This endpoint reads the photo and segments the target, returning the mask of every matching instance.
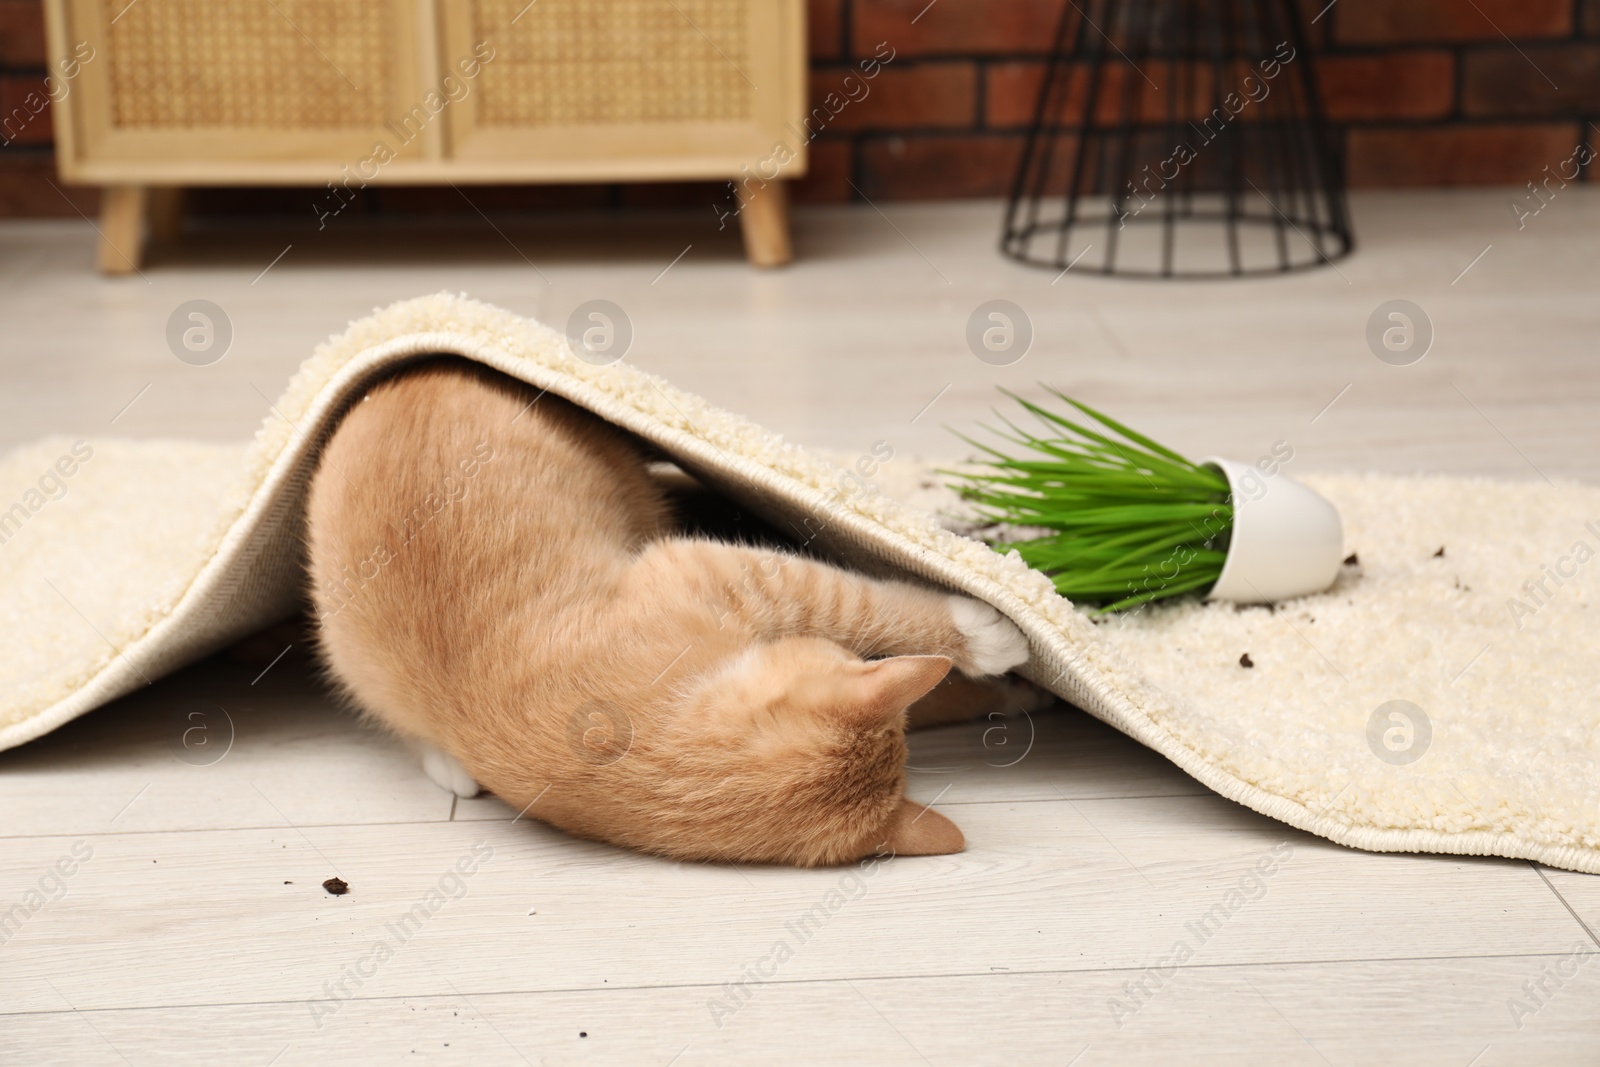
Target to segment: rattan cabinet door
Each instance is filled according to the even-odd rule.
[[[58,0],[63,23],[59,28],[69,49],[83,41],[94,50],[92,58],[83,63],[74,94],[71,160],[62,164],[79,178],[135,179],[142,173],[171,178],[191,169],[195,178],[227,177],[229,165],[315,163],[323,170],[366,159],[378,141],[397,146],[397,158],[420,158],[427,153],[428,139],[400,142],[387,125],[425,96],[415,0],[116,0]]]
[[[443,25],[441,71],[476,70],[452,111],[446,153],[476,170],[521,167],[550,178],[721,177],[780,166],[787,177],[804,172],[804,138],[795,134],[804,94],[804,20],[799,0],[470,0],[438,0]]]

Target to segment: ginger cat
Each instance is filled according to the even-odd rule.
[[[309,491],[310,570],[323,655],[334,677],[365,712],[420,748],[430,777],[466,797],[485,786],[516,809],[577,835],[681,859],[820,865],[849,862],[871,854],[944,854],[964,848],[962,833],[947,818],[904,798],[907,710],[956,668],[970,677],[998,674],[1025,661],[1028,645],[1014,625],[983,603],[906,583],[878,581],[786,552],[675,534],[669,502],[637,441],[576,406],[466,362],[439,360],[381,382],[350,409],[327,445]],[[976,714],[971,685],[951,682],[925,720]]]

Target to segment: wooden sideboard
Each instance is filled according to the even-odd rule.
[[[72,89],[56,103],[58,167],[63,180],[104,187],[99,266],[111,274],[137,270],[147,236],[176,229],[182,188],[203,185],[307,185],[309,213],[325,221],[367,185],[729,180],[736,196],[717,213],[736,208],[750,262],[770,267],[790,260],[785,180],[804,174],[805,40],[802,0],[135,0],[45,0],[52,63],[76,61]]]

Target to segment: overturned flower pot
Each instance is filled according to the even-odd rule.
[[[1232,513],[1223,568],[1206,598],[1241,603],[1269,603],[1327,590],[1336,578],[1344,555],[1343,526],[1338,512],[1329,501],[1301,483],[1281,473],[1266,475],[1254,465],[1218,457],[1208,457],[1201,464],[1219,471],[1227,478]]]
[[[1001,532],[990,541],[1000,551],[1017,553],[1029,565],[1049,576],[1060,594],[1110,613],[1185,594],[1240,603],[1268,603],[1323,591],[1336,579],[1343,554],[1343,529],[1338,511],[1323,497],[1282,473],[1279,449],[1255,465],[1217,457],[1196,463],[1066,395],[1050,391],[1075,411],[1064,414],[1014,396],[1044,429],[1026,430],[1001,414],[1002,428],[988,428],[993,435],[1027,450],[1024,454],[966,439],[987,454],[981,471],[954,472],[963,480],[953,487]]]

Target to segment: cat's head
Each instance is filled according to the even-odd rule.
[[[698,814],[732,857],[810,866],[844,863],[875,855],[933,855],[960,852],[965,845],[961,832],[947,817],[905,798],[905,710],[943,680],[952,663],[944,656],[905,656],[866,661],[825,639],[795,637],[754,647],[701,681],[692,695],[684,722],[691,724],[716,783]]]

